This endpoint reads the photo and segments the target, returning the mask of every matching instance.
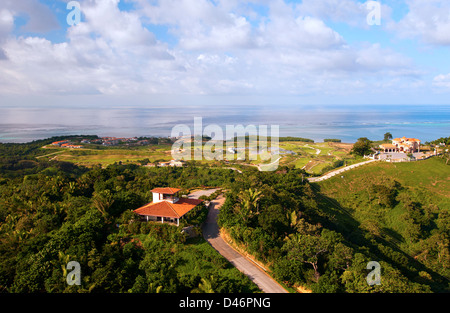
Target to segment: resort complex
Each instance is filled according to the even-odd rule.
[[[385,143],[378,146],[378,151],[369,157],[369,158],[377,160],[382,160],[390,162],[398,162],[420,160],[426,159],[436,154],[438,150],[421,149],[421,140],[414,138],[409,138],[405,137],[392,139],[392,143]]]
[[[382,144],[378,147],[385,151],[382,152],[396,152],[411,153],[420,152],[420,145],[421,141],[419,139],[402,137],[403,138],[397,138],[393,139],[391,144]]]

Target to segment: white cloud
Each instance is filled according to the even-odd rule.
[[[315,0],[304,0],[299,4],[297,5],[296,10],[302,14],[315,17],[324,20],[332,20],[330,21],[345,23],[349,25],[365,28],[370,27],[367,23],[367,16],[370,11],[367,5],[367,1],[363,2],[351,0],[323,0],[319,1]],[[382,25],[391,22],[392,8],[382,1],[378,1],[381,5],[381,12]]]
[[[14,18],[12,14],[9,10],[3,9],[1,9],[0,12],[0,60],[3,60],[7,58],[6,54],[2,47],[14,26]]]
[[[380,44],[372,44],[365,48],[358,51],[358,56],[356,62],[360,65],[365,69],[371,71],[379,71],[382,69],[389,69],[389,70],[406,68],[411,67],[411,60],[410,60],[404,56],[389,49],[382,49]]]
[[[9,62],[3,62],[0,66],[0,74],[10,82],[1,86],[0,90],[7,91],[41,93],[72,94],[84,93],[88,94],[97,93],[115,94],[139,92],[153,92],[164,91],[161,81],[165,75],[172,75],[183,68],[174,63],[174,58],[168,50],[166,44],[158,42],[152,33],[142,26],[137,15],[127,12],[120,12],[117,6],[118,0],[105,0],[100,1],[85,1],[82,6],[86,21],[70,28],[67,34],[67,42],[56,44],[46,39],[37,37],[28,37],[10,38],[4,45],[4,49],[9,58]]]
[[[434,77],[433,81],[433,85],[439,87],[450,88],[450,73],[448,74],[441,74]]]
[[[1,9],[0,12],[0,39],[3,39],[7,37],[13,28],[14,24],[14,17],[12,13],[9,10],[5,9]]]
[[[406,16],[397,23],[394,23],[389,27],[398,32],[401,37],[410,38],[419,38],[424,42],[428,44],[447,46],[450,46],[450,2],[445,0],[408,0],[409,10]]]
[[[135,0],[139,3],[140,11],[149,22],[155,24],[168,25],[172,34],[174,34],[179,40],[179,47],[183,49],[192,50],[201,50],[205,49],[210,50],[219,49],[246,48],[254,45],[252,37],[252,29],[250,24],[245,17],[234,14],[230,7],[230,3],[225,7],[219,5],[215,6],[212,2],[205,0],[169,0],[157,1],[156,5],[144,0]]]
[[[344,44],[344,40],[339,34],[328,27],[322,21],[315,18],[300,16],[296,18],[286,18],[282,16],[271,16],[270,22],[264,25],[260,29],[260,41],[265,45],[276,47],[299,49],[326,49],[341,46]]]
[[[46,32],[52,30],[57,29],[59,25],[56,18],[52,12],[49,7],[36,0],[2,0],[0,3],[0,11],[5,9],[10,11],[13,16],[25,15],[28,20],[26,24],[22,26],[22,30],[26,31],[41,32]]]
[[[176,0],[151,1],[135,0],[137,10],[120,11],[118,7],[119,0],[86,0],[81,2],[84,16],[83,22],[68,29],[66,42],[58,43],[39,37],[14,38],[8,35],[12,28],[10,11],[0,11],[0,38],[5,37],[3,48],[9,60],[0,60],[0,92],[10,93],[93,94],[101,93],[109,95],[184,94],[302,94],[342,92],[342,86],[350,86],[345,90],[363,90],[374,76],[389,81],[393,77],[407,76],[411,72],[412,62],[400,54],[376,44],[348,44],[343,36],[326,24],[323,18],[331,14],[330,9],[340,9],[337,19],[342,20],[362,13],[360,5],[353,3],[349,8],[339,7],[338,2],[329,0],[322,2],[330,6],[314,6],[314,2],[305,0],[302,5],[292,5],[280,0],[254,3],[263,4],[268,8],[267,14],[262,15],[238,1]],[[146,26],[148,24],[165,25],[178,41],[169,48],[168,44],[159,40]]]

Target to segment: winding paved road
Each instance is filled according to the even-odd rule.
[[[203,227],[203,236],[211,245],[215,249],[239,270],[246,275],[265,293],[287,293],[287,291],[282,287],[263,270],[257,265],[236,251],[223,240],[219,233],[219,229],[217,223],[217,217],[220,208],[226,199],[221,195],[215,200],[211,201],[208,215]]]
[[[309,182],[317,182],[325,180],[349,170],[363,165],[377,161],[380,161],[378,160],[371,160],[359,163],[358,163],[342,168],[332,171],[322,176],[318,177],[314,177],[308,178]]]

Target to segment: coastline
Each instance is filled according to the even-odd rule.
[[[175,125],[182,124],[192,127],[195,116],[202,116],[204,125],[216,124],[225,129],[226,125],[280,125],[280,136],[290,136],[308,138],[320,143],[324,138],[337,138],[345,142],[354,142],[360,137],[366,137],[372,140],[381,140],[384,133],[389,132],[400,135],[407,134],[412,137],[419,138],[424,142],[434,140],[450,132],[450,106],[408,106],[404,105],[388,106],[332,106],[278,106],[274,107],[249,105],[240,108],[239,115],[236,108],[179,106],[170,110],[164,110],[159,107],[111,108],[84,107],[80,108],[68,107],[56,109],[49,107],[31,106],[27,107],[0,106],[0,143],[24,143],[55,136],[90,135],[124,137],[145,136],[166,137],[171,135],[171,130]]]

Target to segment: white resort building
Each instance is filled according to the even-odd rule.
[[[382,152],[389,153],[389,152],[404,153],[411,153],[420,152],[420,145],[421,141],[419,139],[402,137],[403,138],[397,138],[393,139],[391,144],[382,144],[379,146],[382,150]]]

